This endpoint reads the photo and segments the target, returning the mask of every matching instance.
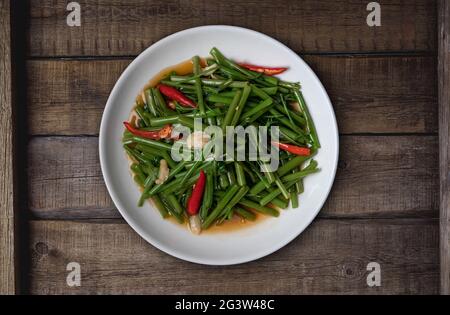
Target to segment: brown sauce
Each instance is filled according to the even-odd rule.
[[[225,221],[218,225],[214,225],[210,226],[207,230],[202,230],[201,234],[210,234],[223,233],[227,233],[243,229],[252,227],[254,226],[263,220],[267,219],[268,217],[258,213],[252,212],[256,214],[256,219],[253,221],[246,220],[242,218],[235,214],[232,219]],[[183,225],[185,228],[189,229],[189,224],[187,219],[183,224],[180,224],[174,217],[170,217],[166,219],[177,225]],[[153,204],[149,199],[150,204],[154,205]]]
[[[174,72],[178,75],[187,75],[193,73],[193,64],[191,60],[187,60],[178,64],[165,68],[159,72],[153,77],[149,81],[143,88],[141,93],[137,96],[136,100],[137,104],[142,104],[143,102],[142,92],[151,87],[155,87],[161,80],[167,77],[170,73]],[[206,65],[205,59],[201,58],[201,62],[202,67]]]
[[[144,100],[143,97],[143,92],[150,87],[154,87],[163,79],[167,77],[170,73],[174,72],[178,75],[187,75],[193,73],[193,64],[191,60],[187,60],[178,64],[165,68],[150,79],[136,98],[136,106],[143,105]],[[219,225],[213,225],[206,230],[202,230],[201,234],[219,233],[226,233],[231,232],[245,228],[249,228],[267,218],[267,216],[254,212],[257,218],[253,221],[246,220],[235,214],[232,219],[225,221]],[[137,119],[137,115],[135,111],[135,107],[133,107],[129,118],[129,122],[134,124],[135,120]],[[173,216],[167,219],[175,224],[180,225]],[[206,66],[206,62],[205,59],[201,58],[202,67]],[[183,225],[188,229],[190,227],[187,219]],[[133,162],[127,154],[130,163]],[[140,186],[140,192],[144,191]],[[148,201],[153,205],[151,200]],[[133,177],[133,172],[130,171]]]
[[[268,217],[258,213],[254,212],[256,215],[256,219],[253,221],[246,220],[242,218],[235,214],[232,219],[221,224],[212,226],[208,229],[202,232],[202,234],[217,233],[226,233],[234,231],[252,227],[254,226],[263,220],[267,219]]]

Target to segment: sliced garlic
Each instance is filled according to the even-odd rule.
[[[301,110],[300,106],[298,102],[294,102],[290,103],[291,107],[295,110],[293,111],[300,112],[301,112]]]
[[[200,215],[189,216],[189,225],[190,231],[194,234],[200,234],[202,229],[201,228],[201,222],[199,216]]]
[[[156,184],[160,184],[164,183],[167,179],[169,175],[169,169],[166,160],[162,159],[160,161],[160,167],[158,177],[155,181]]]
[[[210,140],[210,136],[207,134],[201,131],[196,131],[188,135],[186,142],[186,143],[189,149],[200,149],[204,147]]]

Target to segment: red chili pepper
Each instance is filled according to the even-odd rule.
[[[135,128],[128,122],[124,122],[125,128],[133,134],[141,137],[155,140],[164,139],[170,138],[172,131],[172,127],[171,125],[167,125],[162,128],[163,129],[151,131],[141,130]]]
[[[184,95],[184,94],[173,87],[163,84],[159,84],[158,87],[159,91],[164,95],[169,98],[178,102],[183,106],[186,107],[190,107],[195,108],[198,106],[191,99]]]
[[[202,200],[204,190],[206,181],[206,177],[204,172],[205,171],[201,170],[200,175],[193,189],[192,193],[187,202],[187,213],[192,216],[197,214],[199,210]]]
[[[304,156],[308,156],[312,153],[311,152],[310,148],[305,147],[301,147],[293,145],[272,141],[272,144],[277,147],[281,149],[296,155]]]
[[[270,76],[274,75],[279,74],[287,70],[289,68],[281,67],[269,67],[254,65],[242,63],[239,65],[249,70],[257,72],[263,73]]]

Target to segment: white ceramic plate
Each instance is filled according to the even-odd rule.
[[[197,263],[215,265],[227,265],[248,262],[270,254],[287,244],[301,233],[311,222],[323,206],[334,181],[338,158],[338,132],[335,116],[328,96],[320,81],[310,68],[298,55],[281,43],[263,34],[239,27],[225,26],[203,26],[182,31],[169,36],[157,42],[140,54],[125,70],[113,88],[106,105],[101,122],[99,147],[101,167],[108,190],[116,206],[129,225],[142,237],[154,246],[165,252],[178,258]],[[229,232],[194,235],[185,227],[161,218],[159,212],[148,203],[142,209],[136,206],[140,193],[129,173],[127,160],[121,144],[123,129],[122,121],[127,120],[136,96],[148,81],[162,69],[188,59],[195,55],[208,56],[210,49],[215,46],[220,49],[226,56],[239,61],[270,66],[288,66],[289,70],[282,74],[281,78],[290,81],[300,81],[303,93],[315,122],[322,147],[315,158],[319,164],[321,171],[304,179],[305,192],[300,196],[300,208],[281,211],[280,217],[266,219],[250,227]]]

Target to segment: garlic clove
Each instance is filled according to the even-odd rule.
[[[162,159],[160,161],[160,166],[158,178],[155,181],[155,183],[159,185],[160,184],[164,183],[167,179],[169,175],[169,170],[168,165],[166,160]]]
[[[204,147],[210,140],[210,136],[207,134],[201,131],[196,131],[188,135],[186,142],[186,143],[189,149],[200,149]]]
[[[200,215],[189,216],[189,226],[190,230],[192,233],[197,235],[201,233],[201,222],[199,216]]]

